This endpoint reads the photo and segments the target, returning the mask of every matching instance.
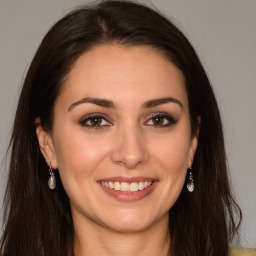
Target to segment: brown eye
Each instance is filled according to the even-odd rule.
[[[157,117],[153,117],[152,120],[152,121],[155,126],[159,125],[163,125],[165,120],[164,117],[160,116],[155,116]]]
[[[113,125],[108,121],[107,121],[105,117],[98,115],[90,115],[86,117],[80,121],[80,124],[83,126],[85,126],[89,128],[100,128],[106,126],[108,126]]]
[[[87,123],[90,123],[87,125],[96,126],[100,126],[102,123],[102,118],[100,117],[93,117],[89,119]]]
[[[146,123],[145,121],[145,125],[150,126],[156,127],[158,128],[162,128],[167,127],[173,125],[177,123],[177,119],[176,121],[172,116],[164,114],[155,114],[157,115],[153,115]]]

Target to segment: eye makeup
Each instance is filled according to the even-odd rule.
[[[107,126],[112,126],[113,124],[105,114],[101,113],[92,113],[85,116],[79,121],[80,125],[84,126],[84,127],[96,129],[104,128]],[[169,127],[176,124],[179,121],[176,119],[171,115],[166,113],[161,112],[159,113],[154,113],[150,114],[147,118],[147,122],[142,123],[147,126],[151,126],[155,128],[162,128]]]
[[[104,114],[100,113],[92,113],[90,114],[85,116],[78,122],[83,126],[84,126],[88,128],[98,129],[107,126],[111,126],[113,125]]]
[[[149,118],[144,124],[147,126],[154,126],[156,128],[163,128],[168,127],[174,125],[179,121],[176,119],[171,115],[166,113],[161,112],[159,113],[154,113],[150,114]]]

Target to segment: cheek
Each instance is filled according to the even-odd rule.
[[[66,183],[72,183],[74,182],[79,183],[82,179],[84,183],[89,182],[92,175],[99,165],[103,162],[107,155],[109,150],[107,146],[109,144],[103,139],[99,140],[89,136],[84,133],[80,131],[77,131],[72,134],[63,132],[58,136],[56,136],[55,145],[55,152],[59,171],[64,187]]]
[[[165,137],[165,139],[159,140],[152,145],[154,149],[154,157],[157,168],[158,168],[162,183],[161,184],[161,201],[158,197],[159,207],[162,211],[168,211],[173,205],[179,196],[184,184],[186,176],[188,164],[188,160],[190,144],[190,135],[187,131],[186,133],[181,133],[171,134]],[[160,201],[166,203],[164,204],[160,204]]]
[[[165,136],[165,138],[160,140],[155,141],[152,145],[152,150],[154,153],[154,157],[158,159],[159,163],[163,165],[164,169],[168,170],[168,173],[179,174],[180,171],[185,170],[187,169],[188,163],[189,154],[190,146],[190,135],[185,134],[176,134],[173,136],[174,135]]]

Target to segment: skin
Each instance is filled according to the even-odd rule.
[[[126,47],[117,45],[103,45],[94,48],[80,56],[70,73],[62,91],[56,102],[54,111],[55,117],[53,129],[49,132],[43,130],[40,123],[40,118],[36,118],[37,134],[41,150],[46,160],[54,169],[58,168],[64,188],[69,196],[75,232],[75,255],[167,255],[169,240],[168,234],[169,210],[178,198],[184,184],[187,170],[192,164],[197,145],[197,134],[192,137],[187,97],[183,76],[179,69],[173,64],[161,53],[149,47],[143,46]],[[98,181],[114,176],[119,176],[128,178],[141,176],[151,178],[155,180],[154,188],[150,194],[139,200],[128,202],[116,199],[104,191]],[[93,103],[81,102],[82,99],[90,97],[104,99],[111,101],[113,106],[99,106]],[[101,125],[92,127],[92,119],[88,119],[88,114],[100,113],[104,118],[96,121]],[[158,103],[156,106],[145,107],[145,102],[169,97],[172,101]]]

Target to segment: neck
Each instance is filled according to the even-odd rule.
[[[134,232],[121,232],[115,231],[97,224],[88,222],[84,225],[77,225],[74,223],[75,232],[74,251],[74,256],[94,256],[98,255],[125,256],[129,256],[133,255],[140,256],[144,255],[151,256],[167,256],[168,254],[170,243],[168,225],[168,216],[167,216],[148,228],[147,229]]]

